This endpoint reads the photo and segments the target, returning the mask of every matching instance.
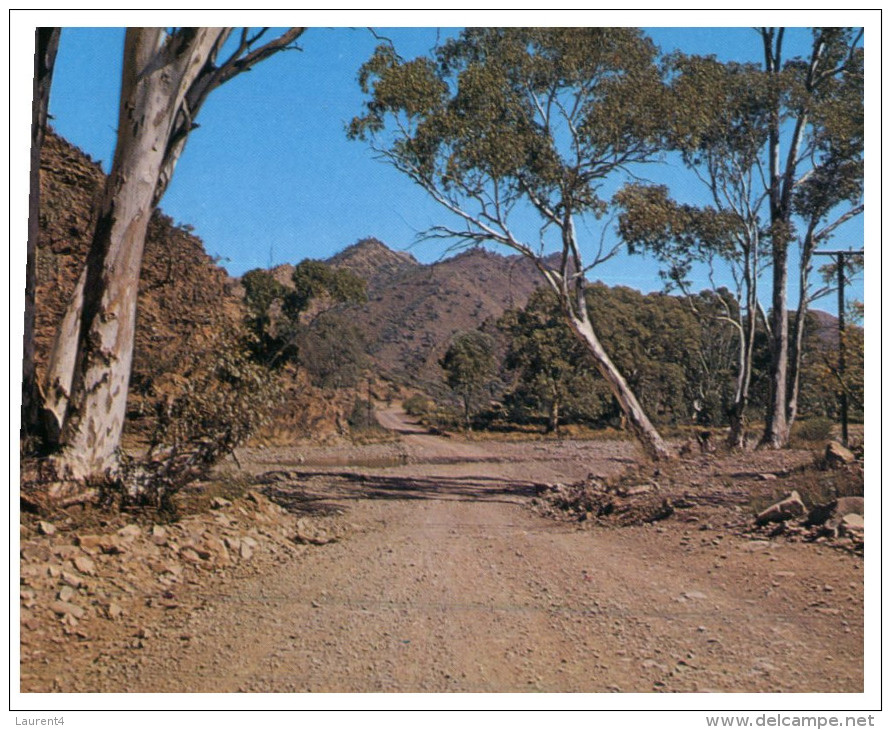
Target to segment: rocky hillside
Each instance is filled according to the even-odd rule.
[[[164,376],[177,371],[187,357],[193,354],[225,327],[241,319],[240,302],[227,291],[227,275],[205,252],[201,240],[160,212],[156,212],[149,226],[140,286],[133,374],[129,408],[132,414],[151,408],[151,402],[160,395],[159,385]],[[40,234],[37,257],[36,351],[38,376],[42,377],[55,332],[85,259],[92,231],[91,211],[94,202],[101,192],[105,177],[99,164],[70,143],[50,132],[46,138],[41,165]]]
[[[523,306],[533,290],[542,283],[538,274],[528,262],[518,257],[507,258],[481,249],[474,249],[428,266],[420,266],[407,270],[384,286],[370,291],[368,304],[356,315],[367,335],[372,355],[383,370],[398,377],[427,382],[441,382],[442,375],[438,362],[456,332],[474,329],[499,317],[506,308]]]

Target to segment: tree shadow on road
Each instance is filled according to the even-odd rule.
[[[274,501],[289,509],[305,512],[319,511],[312,506],[318,505],[324,512],[331,508],[331,502],[368,499],[435,500],[518,503],[536,495],[540,484],[532,481],[519,481],[487,476],[433,477],[393,475],[376,475],[345,472],[297,471],[289,473],[287,481],[279,480],[264,487],[263,492]]]

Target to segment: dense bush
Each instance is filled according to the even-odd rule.
[[[427,415],[431,410],[434,404],[424,394],[415,394],[404,400],[402,405],[405,412],[409,415],[417,417]]]
[[[797,421],[793,428],[793,436],[800,440],[808,442],[817,442],[830,440],[834,423],[831,419],[819,416]]]
[[[151,435],[149,451],[145,460],[130,460],[125,469],[125,486],[129,497],[164,506],[179,489],[189,482],[206,476],[212,466],[242,443],[264,423],[278,398],[278,382],[268,369],[251,360],[249,343],[241,332],[228,331],[213,339],[183,367],[174,382],[180,386],[170,390],[159,404],[155,427]]]

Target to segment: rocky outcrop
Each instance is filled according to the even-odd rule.
[[[175,225],[171,219],[157,210],[149,224],[140,283],[133,370],[128,408],[131,421],[141,413],[149,413],[171,383],[159,383],[164,374],[181,370],[185,359],[222,330],[241,319],[241,304],[227,292],[227,275],[205,252],[202,241],[185,225]],[[41,161],[40,237],[38,242],[35,338],[38,377],[42,377],[56,329],[71,295],[87,254],[93,230],[92,208],[104,185],[105,177],[100,164],[51,131],[47,135]]]

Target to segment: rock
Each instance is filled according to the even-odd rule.
[[[619,496],[626,497],[630,497],[642,494],[646,494],[652,492],[655,487],[651,484],[644,484],[625,488],[618,490]]]
[[[223,509],[231,505],[231,501],[228,500],[221,497],[214,497],[211,503],[211,509]]]
[[[26,544],[21,547],[20,551],[20,555],[24,560],[32,562],[45,562],[51,558],[51,552],[48,546],[41,544]]]
[[[118,604],[114,602],[108,604],[106,610],[106,614],[109,619],[113,621],[121,617],[124,613],[124,609]]]
[[[860,515],[864,515],[864,497],[840,497],[836,502],[836,513],[843,515],[855,514]]]
[[[762,481],[772,481],[778,478],[776,474],[770,473],[762,473],[757,476]]]
[[[179,552],[179,554],[182,559],[192,563],[197,563],[201,562],[201,558],[194,548],[190,547],[183,547]]]
[[[253,549],[248,543],[246,538],[241,541],[239,549],[239,554],[242,559],[246,560],[250,559],[253,555]]]
[[[50,608],[53,612],[62,617],[72,617],[76,619],[80,619],[84,617],[86,613],[84,608],[68,602],[57,600],[50,605]]]
[[[80,546],[81,550],[89,554],[105,553],[106,554],[119,554],[125,551],[121,542],[118,538],[108,535],[81,535],[76,538],[76,543]]]
[[[792,491],[791,494],[784,499],[772,505],[757,515],[756,519],[757,525],[763,525],[773,522],[780,522],[803,515],[805,511],[805,506],[800,496],[797,491]]]
[[[99,553],[101,550],[101,545],[104,537],[97,535],[78,535],[76,538],[76,544],[85,552],[92,554]]]
[[[51,523],[43,521],[39,521],[38,524],[38,532],[43,535],[47,536],[51,536],[55,534],[56,530],[55,526]]]
[[[76,590],[69,586],[63,586],[56,597],[63,602],[70,602],[77,594]]]
[[[829,527],[835,527],[843,516],[849,514],[856,514],[863,515],[864,511],[864,499],[861,497],[842,497],[835,500],[816,506],[809,512],[806,524],[810,526],[826,524],[834,520],[835,524]]]
[[[827,444],[824,457],[827,466],[836,467],[852,463],[856,460],[854,454],[848,449],[838,442],[833,441]]]
[[[837,530],[840,535],[845,535],[854,534],[859,535],[864,532],[864,520],[862,515],[851,513],[845,515],[841,520]]]
[[[76,556],[82,554],[82,551],[77,546],[70,544],[55,546],[52,553],[63,560],[67,560],[72,559]]]
[[[230,561],[229,551],[223,541],[212,535],[207,535],[205,538],[205,543],[207,547],[214,555],[216,561],[222,565],[228,565]]]
[[[143,533],[141,529],[138,525],[130,524],[118,530],[117,534],[122,537],[126,539],[132,539],[138,537]]]
[[[81,573],[87,575],[95,575],[96,571],[96,567],[94,562],[91,558],[84,556],[78,556],[73,559],[73,566]]]

